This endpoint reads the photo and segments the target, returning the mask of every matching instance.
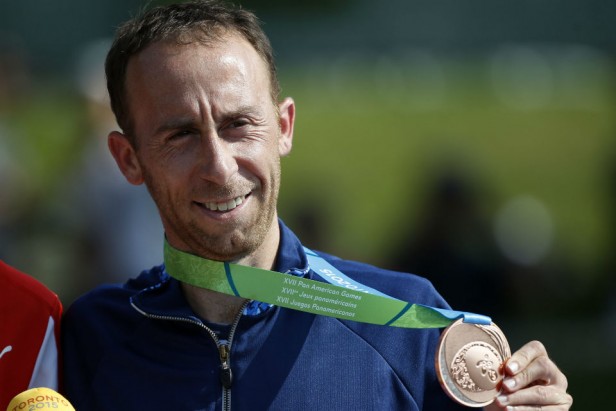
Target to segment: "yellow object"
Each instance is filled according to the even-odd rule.
[[[75,411],[72,405],[61,395],[52,389],[46,388],[33,388],[19,394],[12,399],[8,406],[6,411],[27,411],[50,410],[52,409],[56,411]]]

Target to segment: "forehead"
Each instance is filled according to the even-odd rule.
[[[183,44],[167,41],[153,43],[131,59],[128,66],[126,77],[126,91],[132,119],[139,123],[140,112],[148,111],[150,116],[154,112],[158,114],[174,112],[205,105],[220,109],[236,104],[262,104],[265,98],[271,100],[269,74],[265,62],[248,41],[236,34],[230,34],[208,43],[194,42]]]
[[[228,34],[208,42],[194,41],[186,43],[174,41],[161,41],[151,44],[139,53],[129,60],[127,71],[127,82],[130,86],[134,81],[147,76],[157,79],[161,76],[189,78],[197,73],[206,74],[206,78],[214,79],[222,75],[239,75],[244,76],[266,74],[267,69],[265,62],[248,41],[236,34]]]

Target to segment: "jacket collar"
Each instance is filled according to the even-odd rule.
[[[280,237],[280,241],[275,264],[275,271],[286,273],[292,273],[295,275],[306,276],[310,269],[308,265],[307,257],[300,241],[294,233],[279,219]]]

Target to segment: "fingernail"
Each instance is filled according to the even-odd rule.
[[[508,363],[507,366],[510,371],[510,372],[515,374],[518,370],[519,368],[519,364],[516,362],[510,362],[512,363]]]
[[[513,389],[516,385],[516,383],[515,379],[511,378],[512,379],[507,379],[503,381],[503,383],[509,390]]]
[[[508,397],[504,395],[501,395],[497,397],[497,399],[500,405],[505,406],[503,405],[507,405],[508,401]]]

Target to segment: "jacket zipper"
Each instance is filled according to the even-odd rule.
[[[236,316],[229,332],[228,340],[221,340],[217,338],[216,334],[203,324],[203,326],[208,329],[214,340],[218,348],[221,363],[220,370],[220,378],[223,389],[222,398],[222,407],[223,411],[231,411],[231,396],[232,372],[230,362],[230,355],[234,334],[245,309],[249,302],[248,300],[243,303]]]
[[[164,316],[147,313],[138,307],[131,300],[131,304],[135,310],[146,317],[154,319],[163,320],[180,321],[195,324],[206,330],[213,340],[217,347],[221,364],[219,377],[222,385],[222,411],[231,411],[231,397],[232,375],[232,371],[230,363],[230,355],[234,334],[245,309],[249,302],[249,299],[243,303],[236,316],[229,332],[228,340],[223,339],[219,339],[215,332],[200,321],[195,320],[183,317],[168,316]]]

